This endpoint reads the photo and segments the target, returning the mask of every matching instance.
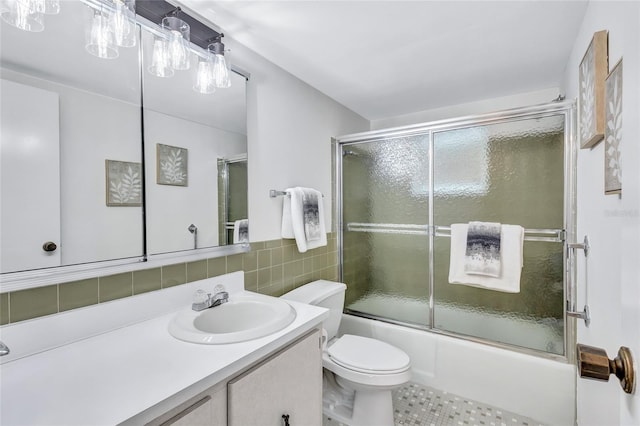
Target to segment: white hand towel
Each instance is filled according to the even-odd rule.
[[[287,239],[291,239],[295,238],[292,222],[291,215],[291,200],[292,196],[293,188],[288,188],[285,190],[286,194],[283,198],[283,210],[281,228],[281,238]]]
[[[520,281],[523,262],[523,252],[524,230],[520,225],[501,225],[501,273],[499,277],[494,277],[475,274],[469,274],[465,272],[465,260],[468,224],[452,224],[451,229],[451,248],[449,278],[449,283],[474,286],[499,291],[514,293],[520,293]]]
[[[234,221],[234,227],[233,242],[234,244],[239,243],[249,243],[248,232],[248,219],[242,219]]]
[[[291,220],[293,231],[295,237],[299,252],[303,253],[308,250],[327,245],[326,230],[324,220],[324,211],[322,194],[316,189],[296,187],[291,192]],[[317,200],[317,206],[313,203],[307,203],[307,212],[304,207],[305,202],[305,192],[308,200],[312,194]],[[311,238],[307,238],[307,230]]]

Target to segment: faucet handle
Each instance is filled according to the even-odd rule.
[[[210,294],[206,293],[203,289],[198,289],[194,294],[192,304],[192,310],[196,311],[200,311],[206,309],[210,306]]]
[[[204,290],[200,289],[199,289],[194,293],[193,298],[193,303],[206,303],[211,294],[207,294]]]
[[[224,286],[220,284],[219,284],[214,287],[214,294],[222,292],[225,292],[226,290]]]

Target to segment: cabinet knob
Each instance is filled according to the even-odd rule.
[[[42,249],[46,252],[52,252],[56,250],[57,249],[57,245],[53,242],[52,241],[48,241],[43,244]]]
[[[289,417],[291,417],[287,414],[283,414],[282,417],[283,421],[283,425],[286,426],[290,426],[289,423]]]
[[[635,375],[633,358],[630,349],[626,347],[620,347],[616,358],[610,360],[605,350],[600,348],[579,344],[577,346],[577,357],[578,371],[581,378],[589,378],[604,381],[608,381],[611,374],[615,375],[620,381],[623,390],[627,393],[633,393],[635,385]]]

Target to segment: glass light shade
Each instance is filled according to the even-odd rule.
[[[44,30],[44,21],[43,14],[37,10],[37,4],[35,0],[3,0],[0,15],[3,20],[7,23],[22,30],[33,32],[40,32]]]
[[[155,36],[152,52],[151,64],[148,69],[149,72],[155,76],[168,78],[174,75],[174,71],[170,65],[168,55],[168,42],[164,37]]]
[[[113,0],[114,9],[111,13],[109,19],[109,26],[114,38],[114,42],[117,46],[126,47],[132,47],[136,45],[136,34],[135,11],[135,0]]]
[[[214,93],[216,88],[214,83],[213,72],[213,59],[210,54],[205,58],[200,58],[198,63],[198,67],[196,75],[196,81],[193,88],[196,92],[204,94],[209,94]]]
[[[105,59],[112,59],[117,58],[119,54],[109,27],[109,18],[101,11],[95,10],[92,17],[90,29],[88,33],[88,40],[86,46],[86,50],[93,55]]]
[[[60,0],[33,0],[31,0],[35,2],[36,11],[41,13],[51,15],[60,14]]]
[[[176,70],[188,70],[190,66],[190,52],[188,44],[190,39],[190,28],[188,24],[182,20],[176,17],[165,17],[162,21],[162,28],[168,31],[169,35],[168,48],[167,52],[168,54],[169,65]]]
[[[213,62],[213,73],[214,83],[215,87],[220,88],[227,88],[231,86],[231,81],[229,71],[224,55],[220,54],[215,54]]]

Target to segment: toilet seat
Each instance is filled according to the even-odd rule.
[[[374,375],[393,374],[401,373],[408,370],[410,366],[410,360],[407,354],[401,350],[387,343],[374,339],[358,336],[346,334],[339,338],[328,348],[327,352],[332,361],[343,367],[357,372]]]

